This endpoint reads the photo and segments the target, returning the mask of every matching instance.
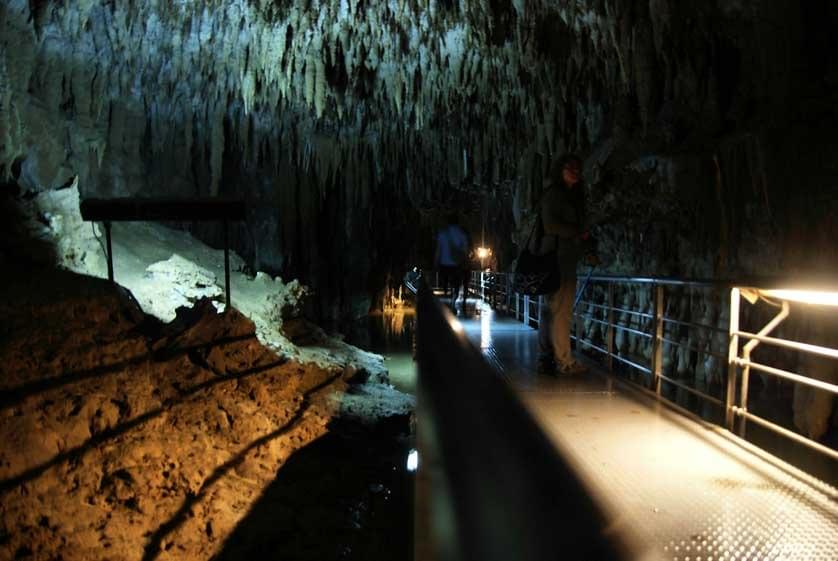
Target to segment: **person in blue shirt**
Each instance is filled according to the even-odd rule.
[[[468,263],[471,244],[470,238],[467,232],[459,223],[459,216],[455,211],[447,216],[447,224],[437,234],[437,244],[435,256],[435,264],[440,274],[440,279],[446,295],[451,287],[451,299],[450,306],[454,312],[461,286],[463,289],[463,303],[462,308],[464,312],[467,297],[468,269]]]

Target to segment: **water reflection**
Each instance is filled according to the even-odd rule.
[[[385,365],[389,371],[391,384],[398,390],[415,395],[416,389],[416,367],[413,358],[413,344],[416,316],[414,310],[401,305],[389,308],[384,312],[370,315],[357,321],[348,332],[347,342],[366,350],[385,356]]]
[[[400,339],[405,332],[405,317],[406,313],[404,308],[394,308],[381,314],[383,321],[383,330],[385,339]],[[410,310],[410,318],[414,318],[414,314]],[[412,325],[410,329],[412,330]]]

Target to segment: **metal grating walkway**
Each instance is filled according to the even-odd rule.
[[[534,374],[537,345],[536,332],[512,319],[495,317],[491,310],[478,304],[474,315],[460,320],[469,338],[512,385],[551,439],[575,465],[612,518],[613,526],[627,529],[643,559],[667,559],[676,561],[791,560],[838,560],[838,491],[712,425],[692,419],[603,374],[594,373],[571,379],[554,379]]]

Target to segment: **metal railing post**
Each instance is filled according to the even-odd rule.
[[[743,348],[743,359],[745,364],[742,367],[740,394],[740,406],[743,413],[748,411],[749,376],[750,372],[751,355],[753,351],[760,343],[759,339],[754,339],[745,344]],[[781,305],[781,309],[775,317],[762,329],[756,334],[760,336],[766,336],[788,317],[790,311],[790,307],[787,301],[783,301]],[[743,417],[740,424],[739,431],[740,437],[745,438],[746,434],[747,419]]]
[[[525,325],[529,326],[530,314],[530,308],[529,295],[525,295],[524,298],[524,321]]]
[[[110,282],[114,282],[114,276],[113,255],[112,248],[111,225],[111,221],[105,221],[104,224],[106,235],[107,256],[107,260],[108,278]]]
[[[736,384],[738,349],[739,338],[738,334],[739,328],[740,296],[740,289],[735,287],[731,289],[730,302],[728,368],[728,373],[727,388],[725,402],[725,420],[728,430],[733,431],[734,429],[735,415],[734,411],[736,390]]]
[[[609,372],[613,372],[613,360],[615,336],[614,317],[614,287],[613,283],[608,283],[608,308],[607,319],[608,323],[607,340],[608,366]]]
[[[664,293],[664,289],[663,285],[655,284],[655,312],[654,316],[655,326],[655,336],[653,342],[652,367],[654,390],[659,397],[661,393],[662,356],[663,338]]]

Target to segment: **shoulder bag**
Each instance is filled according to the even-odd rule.
[[[531,296],[545,295],[558,290],[560,283],[560,274],[556,249],[541,255],[531,252],[531,243],[538,229],[540,230],[538,247],[543,236],[543,229],[540,206],[539,212],[528,237],[519,254],[513,272],[512,289],[516,292]]]

